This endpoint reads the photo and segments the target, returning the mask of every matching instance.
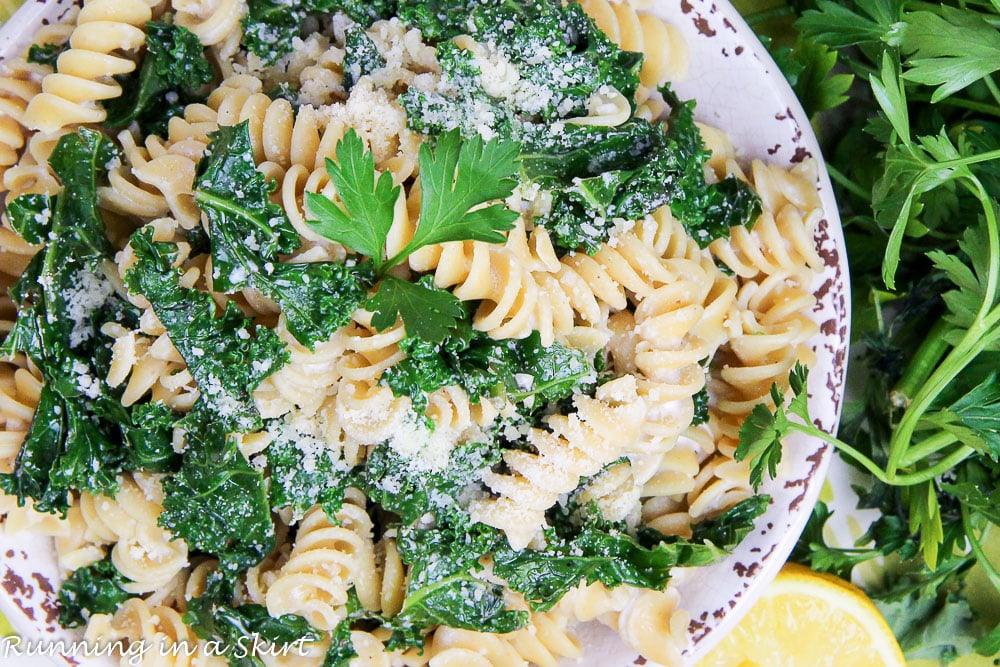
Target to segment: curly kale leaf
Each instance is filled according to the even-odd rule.
[[[180,270],[172,267],[176,245],[152,242],[152,229],[144,228],[133,234],[130,242],[138,261],[126,272],[125,281],[131,291],[144,295],[148,299],[174,345],[185,361],[201,393],[197,403],[212,414],[228,430],[245,432],[262,426],[252,393],[261,381],[287,362],[288,354],[278,336],[270,329],[251,323],[231,301],[219,318],[211,294],[180,286]]]
[[[176,470],[180,462],[180,457],[174,450],[172,441],[174,424],[178,419],[170,407],[163,403],[152,402],[135,405],[127,419],[122,421],[122,426],[128,448],[128,468],[139,469],[151,472],[168,472]]]
[[[547,347],[542,345],[540,334],[535,332],[523,339],[498,341],[464,323],[443,342],[437,344],[409,336],[399,346],[408,355],[383,373],[381,382],[390,387],[397,396],[410,396],[416,410],[423,410],[427,404],[427,395],[442,387],[458,385],[464,389],[473,403],[478,402],[484,396],[506,396],[514,402],[523,404],[528,413],[541,410],[550,403],[564,399],[582,387],[596,381],[596,371],[592,362],[580,351],[555,343]]]
[[[477,576],[483,568],[479,561],[495,547],[497,532],[480,525],[474,525],[465,530],[400,528],[397,546],[403,562],[410,566],[410,574],[402,609],[395,617],[386,620],[383,626],[394,632],[389,646],[420,646],[427,631],[439,625],[485,632],[507,633],[524,626],[527,620],[527,612],[508,609],[502,586]]]
[[[667,204],[695,240],[703,247],[716,238],[727,237],[732,227],[753,224],[761,210],[760,199],[750,187],[738,179],[730,178],[710,185],[705,182],[703,166],[709,156],[694,120],[694,102],[681,102],[667,87],[660,90],[673,107],[665,128],[634,119],[614,129],[573,128],[560,137],[541,137],[533,155],[521,158],[529,174],[544,184],[556,180],[552,195],[552,210],[542,223],[554,234],[556,245],[567,250],[597,251],[608,239],[613,228],[624,221],[638,219]],[[595,176],[579,177],[584,164],[590,171],[599,170]],[[568,184],[558,184],[568,176],[573,176]]]
[[[233,575],[260,562],[274,548],[275,536],[266,484],[261,472],[249,464],[240,451],[236,440],[212,413],[197,407],[177,425],[183,433],[185,447],[181,469],[164,482],[164,508],[157,523],[186,541],[191,548],[207,552],[217,557],[223,572]]]
[[[313,505],[322,504],[330,516],[338,510],[345,491],[354,481],[351,468],[319,435],[304,431],[291,420],[272,421],[268,426],[272,441],[267,450],[267,460],[270,470],[272,505],[277,508],[290,507],[297,513],[304,513]]]
[[[388,446],[377,447],[371,453],[361,478],[367,496],[386,510],[399,516],[404,524],[411,525],[430,513],[439,521],[453,526],[467,520],[467,513],[458,505],[458,499],[466,489],[475,484],[483,470],[499,462],[500,450],[487,444],[465,443],[452,451],[446,465],[439,469],[427,470],[415,469],[410,460]]]
[[[487,94],[474,54],[446,41],[437,46],[444,80],[452,85],[450,91],[429,93],[411,88],[401,99],[412,128],[435,134],[457,128],[468,138],[484,132],[483,121],[488,118],[488,131],[515,142],[533,132],[542,135],[552,134],[552,123],[561,119],[586,115],[590,99],[600,90],[611,86],[631,100],[637,87],[641,55],[623,51],[609,40],[576,3],[563,8],[559,2],[513,3],[492,0],[472,3],[406,3],[400,6],[401,18],[414,24],[433,40],[470,32],[482,43],[492,43],[520,74],[513,90],[501,96]]]
[[[347,31],[345,39],[345,54],[343,64],[343,86],[349,92],[361,77],[372,73],[386,65],[385,59],[378,50],[375,44],[363,29],[356,26]]]
[[[180,114],[187,103],[198,101],[197,91],[213,80],[214,71],[204,54],[204,48],[196,35],[180,25],[158,21],[146,23],[146,54],[139,72],[118,79],[125,92],[122,96],[103,102],[108,112],[107,125],[112,128],[121,128],[136,120],[147,134],[165,134],[166,122],[172,117]]]
[[[248,14],[242,19],[243,35],[242,44],[251,53],[257,56],[267,65],[272,65],[293,50],[293,39],[305,37],[313,18],[323,17],[341,11],[363,26],[368,27],[377,20],[391,18],[395,13],[395,0],[248,0]]]
[[[549,610],[563,595],[582,581],[593,583],[599,581],[611,588],[624,584],[651,589],[662,589],[669,579],[672,568],[706,565],[721,559],[753,529],[754,520],[764,512],[769,502],[768,496],[756,496],[737,505],[715,519],[698,524],[691,539],[663,536],[653,531],[645,531],[638,540],[627,533],[624,526],[608,522],[598,516],[590,517],[582,528],[568,523],[569,513],[553,517],[555,528],[548,531],[546,548],[539,550],[512,550],[504,541],[494,554],[494,571],[506,580],[512,589],[522,593],[534,611]]]
[[[67,629],[85,625],[90,617],[96,614],[113,614],[125,600],[134,596],[124,589],[131,581],[122,575],[114,565],[109,555],[102,560],[89,566],[77,569],[62,585],[58,597],[59,617],[59,624]]]
[[[27,62],[52,67],[55,71],[59,56],[69,48],[69,41],[62,43],[32,44],[29,48]]]
[[[278,303],[285,317],[289,331],[302,343],[311,347],[318,341],[326,339],[349,321],[351,314],[367,295],[367,287],[371,279],[364,268],[349,269],[343,265],[325,262],[311,263],[280,263],[278,255],[292,253],[300,244],[299,236],[280,207],[270,202],[269,195],[274,186],[256,169],[247,121],[233,127],[222,127],[215,133],[197,172],[195,199],[210,221],[214,289],[230,293],[249,287],[258,290]]]
[[[44,383],[41,399],[12,473],[0,475],[0,487],[23,503],[30,498],[38,511],[63,512],[67,508],[69,488],[111,493],[116,490],[115,475],[123,469],[126,453],[123,447],[122,422],[115,413],[117,394],[104,382],[110,363],[110,352],[99,331],[104,322],[134,323],[137,316],[134,308],[116,294],[113,282],[107,277],[113,252],[96,206],[98,177],[116,154],[108,139],[96,132],[81,128],[80,132],[60,138],[49,163],[63,185],[62,193],[54,197],[31,195],[12,201],[8,213],[12,226],[30,242],[45,244],[10,291],[18,310],[17,318],[1,349],[6,356],[24,352],[41,371]]]
[[[563,595],[583,581],[590,583],[600,581],[609,587],[625,584],[646,588],[662,589],[670,578],[670,569],[678,564],[678,554],[671,546],[663,544],[651,549],[645,548],[626,533],[588,524],[569,541],[558,540],[541,550],[514,550],[503,545],[494,557],[494,571],[506,580],[512,589],[523,594],[535,611],[550,609]]]
[[[270,194],[274,187],[256,168],[248,121],[232,127],[222,127],[210,135],[211,141],[198,168],[194,185],[196,201],[209,218],[213,268],[213,285],[216,290],[230,292],[252,286],[253,275],[265,272],[265,263],[276,261],[277,255],[291,253],[300,246],[299,236],[279,205],[270,202]]]

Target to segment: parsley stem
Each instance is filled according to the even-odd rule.
[[[906,467],[912,466],[931,455],[959,441],[954,434],[942,430],[926,438],[915,445],[908,448],[901,460],[901,466]]]
[[[1000,89],[998,89],[996,84],[993,80],[992,75],[986,75],[983,79],[994,100],[1000,105]]]
[[[903,375],[897,383],[893,390],[893,394],[909,402],[933,371],[950,346],[945,337],[952,327],[946,320],[940,319],[934,325],[920,345],[907,367]]]
[[[993,116],[1000,116],[1000,106],[983,102],[955,97],[950,97],[934,102],[938,105],[948,106],[975,111]],[[912,95],[910,99],[914,102],[930,103],[931,95]]]
[[[968,505],[963,503],[961,506],[963,526],[971,548],[979,564],[994,588],[1000,591],[1000,573],[989,559],[982,546],[980,539],[976,536],[974,522],[974,517],[970,511]]]
[[[1000,149],[998,149],[970,156],[937,162],[933,166],[934,170],[943,169],[948,169],[991,161],[1000,159]]]
[[[911,443],[912,436],[921,418],[933,402],[955,377],[1000,335],[996,328],[1000,322],[1000,308],[995,307],[1000,276],[1000,230],[993,201],[975,176],[971,176],[971,190],[979,199],[983,207],[989,246],[989,265],[984,287],[983,301],[974,321],[959,341],[929,376],[916,393],[900,420],[890,439],[888,460],[886,470],[890,483],[894,483],[903,458]],[[996,157],[1000,157],[1000,151],[991,151]]]
[[[868,457],[847,443],[821,429],[810,424],[802,424],[795,422],[788,422],[789,429],[820,439],[855,461],[883,483],[889,483],[882,468]]]
[[[833,181],[848,191],[866,201],[871,199],[872,193],[866,190],[857,183],[831,165],[827,163],[827,169],[830,176]]]
[[[911,486],[931,481],[948,471],[976,452],[973,448],[963,445],[931,467],[911,473],[896,475],[890,480],[890,484],[897,486]]]
[[[900,420],[891,438],[889,448],[889,458],[886,469],[889,484],[899,484],[897,473],[901,466],[902,459],[910,445],[912,436],[920,419],[940,393],[944,390],[959,372],[963,369],[990,344],[995,340],[996,335],[988,335],[989,328],[984,326],[982,320],[977,320],[958,343],[938,366],[916,394]],[[991,316],[1000,314],[995,310]]]

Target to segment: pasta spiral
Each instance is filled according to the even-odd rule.
[[[632,2],[612,2],[608,0],[580,0],[580,4],[601,30],[609,36],[611,40],[625,50],[642,53],[645,58],[640,74],[640,83],[648,88],[655,88],[665,82],[680,80],[686,74],[688,63],[688,51],[686,43],[676,27],[651,14],[639,12]]]
[[[137,642],[145,642],[140,665],[144,667],[225,667],[229,660],[206,649],[205,640],[199,639],[191,629],[183,622],[181,614],[167,606],[154,606],[139,598],[132,598],[125,601],[114,614],[95,614],[89,621],[85,635],[87,641],[103,647],[110,647],[121,655],[120,663],[122,667],[137,664],[134,655],[127,652],[130,646]]]
[[[141,0],[87,0],[79,14],[76,27],[69,40],[70,48],[59,57],[56,72],[47,74],[42,82],[42,92],[31,99],[24,113],[24,123],[31,128],[45,132],[54,132],[68,125],[100,122],[106,119],[106,112],[97,102],[119,97],[123,89],[110,77],[131,72],[137,67],[133,60],[114,54],[116,50],[136,51],[145,45],[144,25],[153,18],[150,6]]]
[[[213,46],[225,40],[234,33],[241,33],[240,21],[245,11],[243,3],[238,0],[214,0],[208,3],[189,0],[171,0],[171,6],[174,10],[174,21],[194,33],[204,46]]]
[[[711,411],[714,427],[721,435],[720,448],[731,454],[739,440],[739,426],[757,403],[771,405],[770,388],[776,382],[781,389],[787,389],[789,372],[797,361],[810,359],[812,354],[806,343],[818,330],[817,324],[808,317],[815,302],[815,296],[801,285],[810,276],[775,274],[759,282],[749,281],[742,285],[737,296],[743,333],[735,337],[722,349],[715,363],[709,387],[716,399]]]
[[[767,275],[800,271],[805,266],[815,271],[822,269],[823,263],[817,252],[813,235],[822,213],[815,187],[815,164],[811,161],[803,163],[787,171],[755,160],[751,170],[754,187],[760,193],[765,210],[750,230],[744,227],[732,228],[729,239],[718,239],[710,245],[711,253],[741,278],[752,278],[760,274]]]
[[[373,526],[363,506],[365,497],[356,491],[350,495],[337,515],[339,525],[332,525],[321,506],[311,507],[302,520],[289,558],[275,577],[265,596],[268,612],[275,617],[291,613],[302,615],[318,630],[332,630],[344,616],[348,590],[353,584],[365,608],[378,609],[381,604],[379,586],[374,582],[377,572],[372,534]]]
[[[31,100],[41,92],[41,84],[44,77],[51,73],[51,69],[45,66],[29,63],[23,58],[15,58],[5,62],[0,73],[0,175],[18,162],[20,153],[25,144],[25,111]]]
[[[88,538],[96,543],[113,544],[111,554],[112,562],[120,572],[132,581],[124,586],[131,593],[148,593],[165,586],[187,565],[188,548],[185,542],[156,524],[162,509],[162,490],[156,477],[140,473],[118,476],[119,489],[114,499],[83,492],[80,501],[81,512],[87,527]]]
[[[544,512],[557,502],[559,496],[576,488],[580,478],[594,475],[605,465],[621,455],[638,438],[647,408],[636,392],[634,376],[623,376],[600,386],[596,399],[579,395],[574,401],[576,412],[569,415],[553,415],[547,419],[548,431],[536,428],[529,431],[528,442],[538,451],[506,450],[503,456],[510,473],[483,472],[482,480],[498,497],[475,501],[470,508],[474,520],[496,527],[505,533],[513,549],[525,549],[545,523]]]

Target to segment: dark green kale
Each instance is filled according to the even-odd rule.
[[[27,62],[52,67],[55,71],[59,56],[70,47],[68,41],[63,43],[36,44],[32,44],[29,49],[27,58]]]
[[[280,207],[270,201],[269,196],[274,186],[256,169],[247,121],[233,127],[222,127],[216,132],[198,169],[195,185],[196,201],[210,221],[214,290],[230,293],[247,288],[254,288],[271,298],[281,307],[289,330],[301,343],[311,347],[318,341],[326,339],[349,321],[351,315],[366,297],[371,278],[365,267],[350,268],[338,263],[281,263],[278,255],[292,253],[301,243],[299,236]]]
[[[505,633],[523,626],[527,615],[507,608],[502,587],[483,578],[481,560],[493,551],[503,536],[495,528],[473,523],[459,501],[465,491],[475,490],[481,472],[499,462],[500,450],[489,444],[466,443],[452,451],[446,465],[436,468],[416,469],[412,461],[387,445],[378,446],[371,452],[365,468],[358,477],[357,484],[371,500],[386,511],[389,524],[397,526],[397,544],[401,558],[410,569],[402,610],[391,618],[357,609],[342,623],[341,632],[356,622],[376,623],[392,633],[390,648],[421,647],[426,633],[438,625]],[[326,664],[338,665],[350,657],[348,648],[333,645]]]
[[[214,75],[212,65],[204,55],[204,48],[196,35],[180,25],[158,21],[146,23],[146,54],[139,72],[117,78],[124,91],[122,96],[103,102],[108,114],[106,125],[111,128],[121,128],[134,121],[138,122],[146,134],[165,134],[167,121],[172,117],[181,114],[188,103],[199,101],[198,91],[212,80]]]
[[[45,386],[29,432],[16,460],[13,473],[0,475],[0,488],[24,502],[30,497],[38,511],[61,512],[67,508],[69,488],[112,493],[116,490],[115,475],[122,470],[126,458],[120,421],[114,413],[118,395],[104,382],[110,363],[110,349],[99,330],[106,321],[134,325],[138,313],[119,295],[105,271],[110,270],[113,251],[96,206],[98,178],[116,155],[111,143],[101,134],[84,128],[79,133],[62,137],[53,152],[49,163],[62,184],[63,192],[55,197],[28,195],[12,202],[7,212],[12,227],[30,243],[45,243],[10,292],[18,311],[16,322],[0,349],[4,355],[26,354],[41,371]]]
[[[601,88],[612,87],[631,100],[637,87],[642,55],[621,50],[603,34],[576,3],[563,8],[560,2],[509,3],[496,0],[481,2],[403,3],[400,7],[400,18],[420,28],[433,41],[469,32],[481,42],[493,44],[504,58],[518,69],[520,77],[515,89],[502,98],[489,94],[484,88],[474,54],[446,41],[437,46],[444,81],[453,84],[451,93],[427,92],[412,88],[400,100],[407,112],[411,127],[435,135],[458,127],[466,138],[481,133],[484,118],[489,118],[489,130],[508,140],[521,141],[528,135],[544,136],[552,133],[551,122],[587,114],[587,103]]]
[[[346,32],[345,53],[343,64],[343,86],[349,92],[361,77],[372,73],[385,66],[386,62],[374,43],[364,30],[359,27],[352,27]]]
[[[377,20],[394,16],[396,3],[392,0],[375,0],[371,1],[357,0],[248,0],[248,14],[242,19],[243,35],[242,44],[251,53],[262,59],[265,64],[272,65],[286,55],[292,52],[292,39],[305,37],[307,29],[314,19],[326,17],[338,11],[342,11],[366,28]]]
[[[158,520],[158,524],[186,541],[190,547],[217,556],[222,572],[234,576],[247,567],[256,565],[274,548],[275,536],[266,484],[261,472],[250,464],[241,453],[236,439],[212,412],[197,406],[178,425],[184,436],[183,464],[178,472],[164,481],[164,509]]]
[[[540,334],[535,332],[523,339],[496,341],[485,333],[474,331],[466,321],[442,343],[436,344],[412,337],[402,340],[399,346],[408,356],[384,372],[381,381],[392,389],[396,396],[410,396],[415,409],[422,410],[427,406],[427,395],[442,387],[457,385],[464,389],[474,404],[484,396],[505,396],[516,403],[521,403],[528,413],[540,411],[549,404],[570,396],[584,385],[597,382],[594,364],[580,351],[555,343],[547,347],[542,345]]]
[[[128,468],[139,469],[151,472],[168,472],[176,470],[180,462],[180,456],[174,451],[172,441],[174,424],[178,418],[168,405],[157,402],[152,402],[135,405],[122,427],[128,449]]]
[[[563,595],[582,581],[590,583],[598,581],[611,588],[623,584],[652,589],[662,589],[669,579],[672,568],[706,565],[725,557],[753,528],[754,520],[764,512],[769,501],[768,496],[756,496],[735,506],[717,518],[697,524],[691,539],[664,536],[649,530],[643,532],[638,539],[629,535],[625,526],[609,522],[598,516],[590,516],[582,527],[569,521],[572,512],[555,510],[549,513],[554,525],[547,533],[546,548],[539,550],[513,550],[503,541],[494,554],[494,571],[506,580],[512,589],[522,593],[535,611],[549,610]]]
[[[519,89],[502,98],[486,93],[476,55],[449,41],[437,46],[443,80],[452,84],[450,92],[429,92],[412,89],[400,98],[412,128],[432,134],[457,128],[466,137],[488,132],[522,143],[521,175],[552,191],[551,212],[541,222],[553,235],[555,244],[562,250],[596,252],[621,222],[640,218],[667,204],[701,246],[729,233],[731,227],[753,223],[760,211],[760,200],[748,185],[732,177],[711,185],[705,182],[703,166],[709,155],[694,123],[693,102],[680,102],[667,87],[661,91],[673,110],[666,127],[635,118],[615,127],[566,124],[565,119],[587,114],[587,102],[604,87],[612,86],[630,100],[635,92],[641,56],[620,50],[601,33],[576,3],[563,8],[557,3],[544,2],[512,8],[506,3],[484,2],[469,10],[476,37],[492,42],[520,73]],[[431,6],[413,10],[415,23],[451,35],[453,31],[466,32],[469,27]]]
[[[97,563],[78,569],[63,583],[59,593],[58,603],[59,611],[59,624],[69,629],[85,625],[90,617],[96,614],[113,614],[125,600],[134,596],[124,588],[131,581],[123,576],[113,564],[110,555]]]
[[[271,499],[274,508],[290,507],[302,514],[315,504],[322,504],[330,516],[338,510],[345,491],[354,481],[351,469],[322,438],[310,433],[303,433],[290,422],[286,421],[272,421],[268,426],[272,441],[267,450],[267,459],[270,471]]]
[[[272,65],[282,57],[292,52],[292,42],[293,38],[302,36],[302,25],[312,11],[314,3],[301,1],[285,2],[281,0],[247,0],[248,11],[241,22],[243,31],[242,44],[249,52],[259,57],[265,64]]]
[[[231,301],[219,318],[217,306],[209,293],[180,286],[181,269],[172,267],[176,251],[174,244],[152,242],[152,229],[144,228],[133,234],[130,243],[138,261],[126,272],[125,281],[129,289],[146,297],[190,371],[201,393],[197,403],[229,430],[245,432],[263,425],[251,394],[261,381],[284,365],[289,356],[283,344],[274,332],[247,319]]]
[[[231,667],[265,667],[259,655],[264,652],[294,656],[300,654],[306,643],[318,641],[320,636],[303,617],[291,614],[274,617],[269,614],[265,606],[254,604],[234,605],[232,586],[228,579],[215,572],[210,578],[202,595],[189,601],[183,620],[201,639],[217,642],[220,647],[218,654],[225,655]]]
[[[388,446],[377,447],[371,453],[361,477],[361,482],[367,496],[386,510],[398,515],[403,524],[411,525],[427,515],[433,515],[439,524],[460,525],[468,520],[468,514],[458,504],[463,491],[476,485],[482,471],[500,462],[500,450],[494,446],[477,443],[467,443],[458,446],[451,453],[446,466],[436,470],[416,470],[411,461]]]
[[[332,633],[333,641],[324,663],[326,667],[346,667],[355,653],[350,642],[350,629],[358,623],[370,628],[375,623],[391,633],[387,643],[388,650],[422,649],[428,633],[440,625],[485,632],[508,633],[523,627],[529,617],[526,612],[507,608],[502,585],[488,580],[481,574],[485,567],[479,562],[489,554],[502,535],[495,529],[479,524],[459,526],[439,526],[432,528],[403,527],[398,530],[397,545],[402,561],[410,567],[405,598],[401,611],[392,618],[364,610],[355,597],[347,603],[348,615]]]
[[[552,192],[552,212],[541,222],[555,235],[555,244],[567,250],[581,249],[594,253],[608,240],[611,231],[619,221],[638,219],[667,204],[694,239],[703,247],[716,238],[727,237],[732,227],[752,224],[761,212],[760,199],[746,183],[731,177],[710,185],[705,182],[703,166],[709,155],[694,120],[694,102],[681,102],[666,86],[660,91],[673,107],[665,128],[634,119],[618,127],[599,130],[582,127],[570,129],[564,137],[542,137],[534,155],[521,158],[528,174],[543,184],[556,182]],[[599,174],[587,177],[578,177],[583,165]],[[582,134],[605,133],[586,142]],[[560,184],[568,175],[576,176],[567,184]],[[633,131],[631,138],[623,132],[631,127]]]
[[[706,386],[693,396],[694,406],[694,415],[692,421],[692,425],[699,425],[707,423],[709,419],[709,394]]]
[[[511,610],[507,606],[502,585],[487,581],[480,575],[483,569],[480,560],[494,550],[498,536],[498,532],[479,523],[461,528],[427,529],[400,527],[397,544],[402,561],[410,567],[406,595],[401,611],[394,617],[384,620],[383,627],[394,632],[389,647],[421,646],[427,631],[439,625],[485,632],[507,633],[524,626],[527,620],[527,612]]]

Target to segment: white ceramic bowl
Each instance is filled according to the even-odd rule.
[[[727,0],[655,0],[651,9],[679,27],[689,44],[691,64],[687,78],[675,88],[682,98],[696,98],[698,119],[727,131],[743,159],[759,158],[788,167],[810,156],[823,162],[817,142],[797,99],[769,55]],[[761,491],[772,496],[772,502],[752,533],[731,556],[712,566],[677,573],[684,606],[692,615],[687,663],[694,664],[739,620],[783,565],[816,502],[832,453],[817,439],[799,438],[786,443],[779,479],[767,481]],[[845,249],[836,205],[825,169],[821,169],[818,187],[826,214],[816,233],[817,246],[826,266],[815,287],[818,302],[813,315],[822,331],[815,341],[816,361],[811,368],[809,387],[811,414],[818,425],[831,432],[837,427],[843,393],[850,317],[849,288]],[[0,554],[4,554],[0,578],[0,608],[24,637],[53,639],[78,637],[57,627],[55,603],[59,578],[49,540],[25,535],[6,536],[0,533]],[[69,0],[43,3],[31,0],[0,31],[0,59],[17,55],[28,44],[34,28],[46,19],[53,20]],[[595,627],[588,635],[587,657],[573,664],[583,667],[621,667],[648,663],[624,648],[611,632]]]

